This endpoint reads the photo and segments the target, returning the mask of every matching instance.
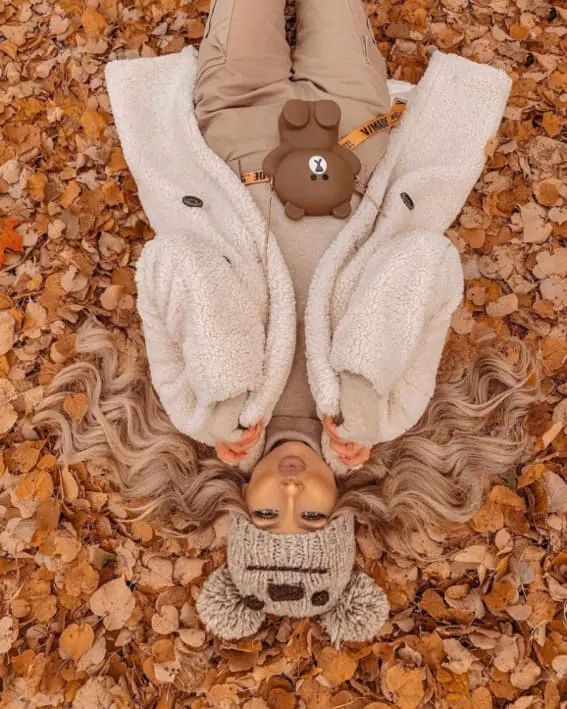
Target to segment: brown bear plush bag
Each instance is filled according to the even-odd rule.
[[[338,143],[341,112],[339,105],[332,100],[306,101],[294,99],[285,103],[279,118],[280,145],[268,154],[263,163],[263,171],[272,181],[273,188],[282,203],[289,218],[298,219],[306,215],[315,216],[332,215],[343,220],[351,214],[350,202],[355,186],[355,176],[361,171],[361,164],[358,158]]]

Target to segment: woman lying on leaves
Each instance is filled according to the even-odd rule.
[[[489,483],[512,470],[528,449],[522,419],[539,392],[534,356],[520,340],[470,346],[455,338],[446,343],[451,317],[462,299],[463,275],[458,252],[444,233],[457,216],[484,168],[484,146],[497,132],[511,84],[504,72],[436,51],[417,86],[389,79],[360,0],[297,0],[297,44],[292,55],[284,30],[284,0],[215,0],[198,56],[192,47],[164,56],[111,61],[105,75],[119,139],[156,238],[146,244],[137,265],[138,306],[146,347],[87,321],[77,337],[78,360],[56,375],[34,423],[57,431],[61,457],[68,465],[101,456],[107,460],[125,497],[135,500],[137,514],[180,512],[190,530],[209,525],[221,514],[230,512],[227,561],[206,580],[196,605],[205,627],[222,638],[239,638],[257,631],[267,615],[316,616],[334,643],[372,640],[388,617],[388,599],[372,578],[355,567],[355,522],[365,525],[393,550],[411,554],[414,533],[471,519]],[[87,393],[90,410],[80,423],[68,419],[62,407],[66,394],[78,389]]]

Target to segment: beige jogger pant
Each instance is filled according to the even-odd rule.
[[[285,0],[213,0],[199,52],[198,77],[195,93],[195,111],[197,120],[207,144],[238,173],[261,168],[264,157],[279,143],[278,118],[285,101],[294,98],[308,100],[333,99],[340,105],[342,113],[340,132],[341,137],[365,121],[389,111],[390,105],[385,62],[376,45],[368,18],[361,0],[297,0],[297,41],[293,56],[286,41],[284,14]],[[359,180],[364,186],[386,147],[388,133],[380,133],[358,146],[355,152],[363,166]]]

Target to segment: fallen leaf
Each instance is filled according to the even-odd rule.
[[[333,686],[338,686],[344,682],[352,678],[357,668],[357,662],[348,654],[332,647],[324,647],[321,652],[317,657],[317,664],[324,678]]]
[[[89,605],[93,613],[103,618],[104,627],[108,630],[118,630],[123,627],[135,608],[135,600],[133,595],[129,588],[127,587],[123,578],[117,578],[105,584],[97,589],[90,599]]]
[[[85,393],[80,392],[78,393],[73,393],[66,396],[63,402],[63,407],[66,413],[75,421],[82,421],[88,411],[89,405],[89,401]]]
[[[18,625],[10,616],[6,616],[0,619],[0,654],[8,653],[18,636]]]
[[[510,681],[513,686],[523,690],[528,689],[536,683],[542,673],[541,669],[534,661],[528,658],[520,662],[513,670],[510,676]]]
[[[94,640],[94,633],[91,625],[87,624],[80,625],[73,623],[64,629],[59,639],[59,653],[63,659],[69,658],[75,661],[85,654],[92,647]]]
[[[6,262],[5,250],[8,249],[12,251],[19,252],[23,252],[22,239],[18,232],[15,231],[15,227],[18,225],[18,221],[10,217],[5,217],[0,220],[0,267]]]
[[[86,31],[87,36],[99,36],[104,32],[107,23],[103,15],[102,15],[95,9],[91,7],[87,7],[81,17],[81,23]]]
[[[386,684],[388,688],[393,695],[397,706],[401,709],[417,709],[420,705],[425,695],[423,684],[425,673],[423,669],[411,669],[396,664],[386,670]]]

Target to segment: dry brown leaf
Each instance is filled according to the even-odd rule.
[[[184,585],[188,585],[197,579],[201,577],[205,563],[205,561],[200,559],[192,559],[184,557],[176,558],[173,572],[173,576],[176,581]]]
[[[333,686],[338,686],[344,682],[352,678],[357,668],[357,662],[348,654],[332,647],[324,647],[321,652],[317,657],[317,664],[324,678]]]
[[[534,685],[538,680],[542,672],[540,667],[531,659],[527,658],[520,662],[513,670],[510,676],[510,681],[512,685],[523,690],[528,689]]]
[[[81,392],[77,393],[73,393],[66,396],[63,403],[63,407],[66,413],[74,420],[80,422],[85,416],[89,407],[89,402],[86,394]]]
[[[386,670],[386,684],[390,692],[392,692],[396,705],[402,709],[417,709],[421,703],[425,695],[423,684],[425,673],[423,669],[412,669],[404,667],[400,665],[394,665]]]
[[[6,616],[0,619],[0,654],[8,653],[18,636],[18,624],[14,619],[8,616]]]
[[[557,655],[552,661],[552,667],[554,671],[557,675],[559,679],[567,679],[567,655]]]
[[[92,612],[103,618],[104,627],[108,630],[117,630],[122,628],[134,610],[135,604],[135,599],[132,593],[126,584],[123,578],[117,578],[101,586],[92,596],[89,603]]]
[[[68,502],[72,502],[78,498],[79,494],[79,487],[73,475],[67,466],[64,466],[61,471],[61,482],[64,499]]]
[[[88,651],[92,647],[94,640],[94,633],[91,625],[85,624],[80,625],[73,623],[64,629],[59,639],[59,653],[63,659],[69,658],[76,661]]]
[[[83,13],[81,17],[81,22],[88,36],[98,36],[103,33],[106,26],[106,21],[104,17],[92,7],[88,7]]]
[[[11,462],[15,465],[17,470],[24,473],[30,472],[37,463],[41,452],[46,441],[24,441],[16,447],[16,449],[10,454]],[[41,479],[45,482],[45,478]]]
[[[386,587],[395,607],[381,642],[341,649],[357,666],[347,683],[331,686],[317,662],[326,644],[317,619],[268,619],[256,636],[226,644],[203,631],[194,607],[202,579],[225,560],[226,520],[188,535],[173,535],[154,519],[131,523],[105,462],[97,459],[66,467],[54,456],[60,450],[52,434],[38,454],[32,417],[55,375],[75,357],[75,337],[82,321],[102,316],[107,333],[117,334],[118,350],[134,346],[145,364],[136,305],[135,267],[142,248],[153,235],[119,141],[103,71],[111,58],[160,58],[201,42],[211,1],[181,4],[175,0],[123,4],[113,0],[20,3],[6,0],[0,22],[0,51],[6,100],[0,102],[0,215],[0,244],[0,459],[0,576],[6,601],[0,625],[2,699],[11,706],[67,706],[77,709],[152,707],[168,709],[189,703],[192,709],[380,709],[409,706],[461,709],[559,709],[567,687],[567,630],[563,611],[567,596],[565,496],[567,443],[567,189],[564,178],[567,150],[564,138],[566,9],[559,3],[531,7],[528,3],[407,0],[403,3],[364,3],[391,78],[416,83],[425,74],[432,46],[505,71],[515,80],[499,130],[484,148],[488,163],[448,235],[461,254],[466,282],[464,304],[452,315],[443,380],[456,382],[485,340],[505,349],[505,338],[518,335],[539,351],[544,376],[542,397],[524,419],[535,446],[522,457],[517,487],[511,469],[505,485],[497,485],[469,525],[408,537],[419,558],[411,563],[362,531],[358,536],[361,565]],[[120,611],[92,615],[89,598],[119,574],[125,599]],[[93,645],[75,660],[59,656],[75,626],[95,629]],[[74,423],[88,421],[72,387],[61,396]],[[496,432],[503,410],[495,410],[486,429]],[[178,513],[167,519],[179,531],[185,522]],[[428,561],[427,553],[440,554],[440,561]]]

